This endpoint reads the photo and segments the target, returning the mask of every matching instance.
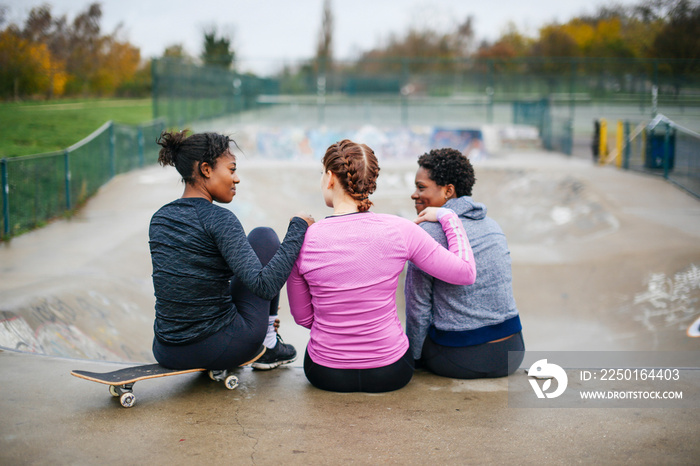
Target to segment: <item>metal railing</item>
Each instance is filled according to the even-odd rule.
[[[689,112],[697,116],[700,105],[700,60],[597,58],[523,57],[506,59],[483,59],[405,58],[363,59],[322,64],[309,59],[294,62],[266,61],[266,68],[273,70],[270,76],[264,78],[242,72],[213,67],[203,67],[173,59],[156,59],[152,64],[154,117],[164,117],[169,125],[180,125],[189,121],[273,106],[298,105],[334,108],[340,101],[352,102],[359,107],[369,102],[388,103],[406,110],[399,123],[412,125],[410,108],[423,109],[431,105],[444,106],[444,101],[484,109],[484,123],[498,122],[498,114],[493,110],[496,104],[546,98],[566,112],[572,120],[581,106],[620,107],[653,117],[658,111],[678,119],[663,107],[680,108],[679,113]],[[236,63],[236,70],[245,71],[248,65],[244,61]],[[323,111],[315,111],[314,117],[323,117]]]
[[[696,197],[700,198],[700,134],[682,126],[663,115],[657,115],[654,119],[638,122],[626,120],[619,120],[616,125],[609,125],[607,121],[602,122],[609,133],[600,142],[600,164],[614,164],[621,168],[633,170],[660,176],[677,185]]]
[[[0,159],[0,172],[2,214],[0,218],[0,239],[5,240],[20,233],[42,225],[52,219],[70,212],[82,204],[104,184],[116,175],[157,161],[158,147],[154,142],[166,126],[161,119],[150,123],[134,126],[108,122],[83,140],[62,151]]]

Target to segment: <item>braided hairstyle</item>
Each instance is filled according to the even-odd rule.
[[[201,176],[201,163],[206,162],[214,169],[218,158],[230,149],[231,139],[227,136],[215,133],[197,133],[187,136],[188,130],[186,129],[180,132],[172,132],[164,131],[155,142],[162,147],[159,153],[158,162],[163,166],[174,166],[180,174],[185,183],[195,185],[195,168]]]
[[[359,144],[347,139],[345,139],[330,146],[327,150],[323,158],[324,171],[330,171],[336,175],[345,191],[357,202],[359,212],[366,212],[373,205],[369,197],[376,189],[376,181],[380,170],[377,159],[372,149],[364,144]]]

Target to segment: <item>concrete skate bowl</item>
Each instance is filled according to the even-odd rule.
[[[477,166],[478,187],[475,197],[481,197],[504,229],[512,252],[515,294],[524,324],[527,347],[533,350],[700,350],[698,322],[700,315],[700,248],[697,233],[648,208],[621,204],[619,194],[595,178],[596,173],[538,169],[499,169],[480,172]],[[616,190],[639,191],[639,203],[644,203],[644,189],[653,188],[655,180],[638,178],[630,187],[617,186]],[[681,195],[682,201],[697,202]]]
[[[523,323],[527,349],[535,350],[699,350],[698,319],[700,315],[700,211],[697,201],[672,189],[667,192],[680,206],[665,205],[668,215],[656,211],[654,190],[667,188],[658,180],[612,171],[612,179],[602,179],[600,169],[586,164],[571,163],[557,155],[525,154],[502,158],[494,156],[475,164],[476,182],[473,198],[487,205],[489,214],[500,223],[508,239],[513,264],[514,292]],[[411,218],[415,213],[406,200],[411,191],[416,162],[382,169],[374,200],[378,210]],[[669,213],[676,209],[683,218],[695,218],[690,224],[679,222]],[[398,292],[399,310],[403,307],[402,293]]]
[[[101,282],[94,280],[69,277],[53,290],[44,289],[39,293],[26,295],[11,302],[4,302],[0,311],[0,346],[11,350],[63,357],[96,360],[132,362],[153,361],[149,345],[152,337],[153,309],[152,296],[109,281]]]
[[[523,321],[526,346],[532,350],[700,350],[700,338],[693,338],[692,324],[700,315],[700,229],[696,204],[683,205],[695,215],[692,226],[678,225],[672,217],[652,215],[647,198],[628,194],[634,189],[647,193],[669,188],[663,182],[620,172],[611,179],[601,178],[598,167],[575,165],[557,155],[521,153],[516,156],[496,156],[476,162],[477,183],[473,198],[488,205],[490,215],[504,227],[512,253],[515,296]],[[147,239],[148,217],[139,217],[139,232],[118,239],[119,248],[110,252],[108,260],[97,258],[105,252],[97,250],[89,274],[74,271],[0,294],[0,346],[14,350],[74,358],[150,363],[154,304]],[[235,200],[229,205],[248,230],[260,225],[272,226],[282,237],[291,214],[304,209],[319,219],[331,213],[322,203],[319,192],[320,165],[318,161],[272,161],[249,155],[238,159],[242,181]],[[130,205],[109,190],[127,190],[140,200],[137,208],[154,210],[182,194],[175,174],[155,166],[144,171],[123,176],[116,186],[112,182],[85,209],[111,209],[117,201],[126,212]],[[381,161],[381,170],[377,191],[373,196],[374,210],[414,218],[411,196],[416,165],[413,159]],[[299,332],[289,316],[286,295],[282,292],[282,315],[285,339],[303,351],[309,333]],[[397,293],[399,313],[402,317],[404,304],[401,287]],[[147,195],[136,195],[148,179]],[[162,183],[157,190],[161,197],[153,195],[155,183]],[[673,201],[677,193],[670,187]],[[101,219],[103,211],[94,214]]]

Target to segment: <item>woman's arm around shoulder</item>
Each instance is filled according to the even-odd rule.
[[[409,249],[410,260],[422,270],[436,278],[452,284],[463,285],[473,284],[476,278],[476,269],[472,250],[465,230],[457,215],[451,209],[439,208],[426,208],[415,222],[430,221],[439,221],[448,241],[448,250],[444,248],[424,230],[414,223],[408,222],[413,227],[405,229],[407,242]]]

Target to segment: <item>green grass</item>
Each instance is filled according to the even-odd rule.
[[[0,103],[0,158],[51,152],[64,149],[78,142],[89,135],[107,121],[112,120],[118,123],[133,125],[152,121],[152,100],[148,99],[100,99],[58,100],[46,102]]]

